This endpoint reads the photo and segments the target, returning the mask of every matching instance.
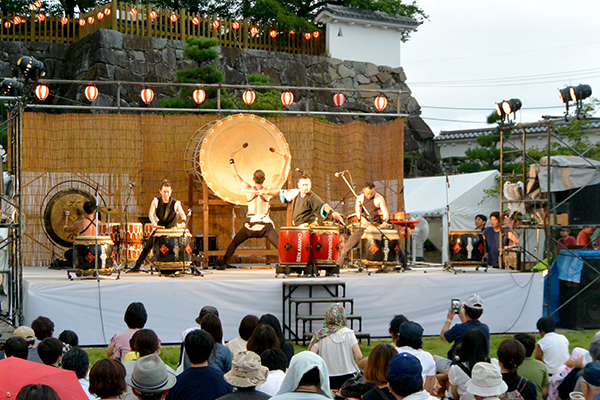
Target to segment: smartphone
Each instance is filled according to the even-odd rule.
[[[460,300],[458,299],[452,299],[451,302],[451,306],[455,313],[458,314],[460,310]]]

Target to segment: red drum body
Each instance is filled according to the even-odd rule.
[[[143,239],[146,240],[149,238],[153,231],[152,223],[145,223],[143,227]]]
[[[313,264],[337,264],[339,246],[339,231],[337,227],[317,226],[309,229],[310,241],[310,262]]]
[[[123,226],[121,233],[121,241],[127,243],[141,243],[143,239],[143,225],[140,223],[128,223]]]
[[[107,236],[98,236],[98,238],[91,236],[78,236],[73,243],[73,265],[75,269],[86,270],[98,268],[99,269],[113,268],[114,255],[113,248],[113,242],[111,238]]]
[[[279,236],[278,248],[280,264],[287,265],[305,266],[309,263],[310,249],[310,236],[308,228],[292,227],[282,227]]]
[[[482,264],[485,251],[485,243],[482,232],[478,230],[451,230],[449,239],[450,261],[453,262],[463,264],[473,264],[480,265]]]
[[[109,236],[114,244],[118,244],[120,237],[120,223],[100,223],[99,226],[98,234],[102,236]]]

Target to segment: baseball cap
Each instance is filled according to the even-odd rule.
[[[463,304],[468,307],[474,309],[483,309],[483,301],[479,295],[477,294],[473,294],[467,298]]]
[[[27,341],[30,341],[35,340],[35,334],[32,328],[27,326],[21,326],[13,332],[13,336],[21,337]]]
[[[399,336],[404,338],[411,339],[418,339],[422,338],[423,332],[424,331],[421,325],[413,321],[408,321],[401,324],[399,330]]]
[[[583,373],[583,377],[585,381],[591,385],[596,386],[600,386],[600,361],[593,361],[595,362],[588,363],[585,367]]]
[[[390,362],[387,373],[387,378],[389,382],[392,382],[402,378],[408,378],[412,384],[422,381],[422,368],[421,363],[418,358],[411,354],[407,353],[400,353],[395,355]]]

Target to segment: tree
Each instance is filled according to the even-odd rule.
[[[216,15],[222,18],[232,18],[239,17],[240,0],[205,0],[201,1],[195,0],[142,0],[142,4],[153,4],[155,7],[176,10],[184,9],[191,13],[195,13],[203,15]]]

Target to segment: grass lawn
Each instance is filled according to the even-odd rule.
[[[597,330],[574,331],[570,330],[560,330],[556,332],[566,335],[570,342],[570,349],[572,350],[576,347],[588,348],[590,342]],[[450,344],[441,341],[438,336],[433,337],[425,337],[423,340],[423,349],[433,354],[445,357],[447,352],[450,348]],[[179,345],[163,346],[160,355],[164,362],[175,369],[178,363],[180,349]],[[492,335],[490,345],[491,349],[490,354],[491,357],[496,357],[496,352],[499,345],[502,341],[513,337],[512,333],[505,335]],[[105,348],[86,348],[92,365],[98,360],[106,357]],[[363,355],[367,356],[376,345],[383,343],[390,343],[390,339],[386,340],[371,340],[371,346],[367,345],[367,341],[364,339],[360,345]],[[296,353],[307,349],[308,345],[304,346],[294,344],[294,348]],[[538,334],[534,334],[537,341],[540,338]]]

